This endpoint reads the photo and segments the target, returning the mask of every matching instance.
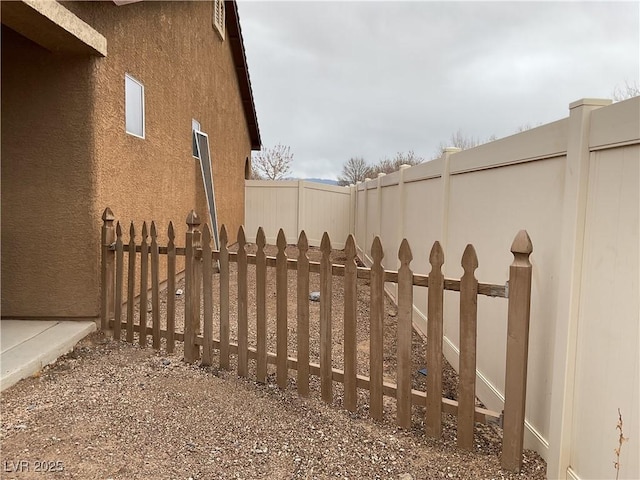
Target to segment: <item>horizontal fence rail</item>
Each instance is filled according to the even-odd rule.
[[[123,330],[127,342],[133,343],[136,331],[140,346],[146,346],[149,335],[153,349],[160,349],[164,338],[168,354],[174,352],[176,341],[184,343],[184,360],[208,366],[214,363],[214,352],[218,351],[220,369],[230,369],[230,356],[235,355],[238,376],[249,376],[249,360],[255,362],[256,382],[267,383],[268,365],[275,365],[277,386],[284,390],[289,380],[289,370],[296,370],[296,387],[301,396],[309,395],[309,376],[319,377],[321,398],[327,403],[334,402],[333,382],[344,384],[344,408],[354,412],[358,404],[357,389],[369,391],[369,415],[375,419],[383,419],[383,396],[395,398],[397,407],[396,423],[403,428],[411,428],[411,406],[426,406],[425,427],[427,435],[436,438],[442,437],[443,412],[457,416],[458,446],[473,451],[474,424],[504,418],[502,467],[519,472],[522,462],[532,267],[529,261],[533,246],[525,230],[518,233],[511,248],[514,260],[510,268],[509,287],[478,282],[474,275],[479,263],[473,245],[466,246],[461,263],[465,274],[459,279],[445,279],[441,271],[445,258],[439,243],[433,245],[429,259],[431,270],[428,275],[415,274],[411,269],[412,253],[407,241],[403,240],[398,253],[399,271],[384,270],[382,266],[383,250],[379,238],[375,236],[371,248],[373,263],[370,268],[357,267],[355,238],[350,234],[344,245],[345,265],[331,264],[331,242],[326,232],[321,241],[319,262],[309,261],[307,236],[302,230],[297,243],[298,259],[287,258],[285,234],[281,229],[276,240],[277,256],[265,255],[266,239],[263,229],[259,228],[256,237],[257,254],[247,254],[244,228],[240,227],[237,236],[237,252],[229,252],[227,228],[221,226],[219,251],[211,248],[212,232],[206,223],[200,231],[200,219],[193,210],[188,216],[184,247],[176,247],[173,223],[168,225],[166,246],[159,246],[156,224],[142,224],[140,243],[136,244],[136,229],[131,222],[128,243],[124,244],[122,228],[109,208],[103,213],[102,242],[102,329],[112,328],[115,340],[121,340]],[[508,327],[505,386],[504,415],[475,405],[477,314],[477,295],[508,298]],[[443,298],[445,290],[460,292],[460,368],[458,401],[442,397]],[[426,391],[412,389],[411,378],[413,286],[428,287],[427,351],[425,357],[427,368]],[[397,363],[395,384],[383,377],[385,282],[397,283],[398,287],[397,339],[395,355]],[[357,350],[356,339],[358,279],[369,280],[369,376],[357,374]],[[319,363],[311,362],[309,350],[309,274],[318,274],[320,281]],[[275,269],[276,307],[276,352],[267,351],[266,281],[268,268]],[[176,332],[175,282],[177,257],[184,257],[185,301],[184,332]],[[248,265],[255,265],[255,307],[256,347],[248,345]],[[343,320],[343,369],[335,369],[332,357],[332,319],[339,314]],[[230,266],[234,262],[237,267],[237,342],[230,342]],[[288,296],[297,295],[295,327],[297,357],[289,357],[289,328],[295,322],[287,317]],[[160,257],[165,257],[167,294],[164,330],[160,313]],[[344,284],[344,310],[338,313],[332,307],[332,280],[340,276]],[[297,272],[295,292],[288,292],[288,273],[291,269]],[[218,339],[214,335],[214,300],[218,301],[219,323]],[[219,290],[215,293],[212,282],[214,274],[219,275]],[[140,305],[137,324],[134,317],[136,297]],[[151,310],[147,311],[148,291],[151,295]],[[125,303],[124,298],[125,269],[127,279]],[[139,298],[134,284],[139,281]],[[125,251],[129,260],[125,268]]]

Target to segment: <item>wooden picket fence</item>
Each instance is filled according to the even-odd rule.
[[[144,222],[140,244],[135,243],[136,231],[131,223],[128,244],[124,244],[121,226],[108,207],[102,217],[102,329],[112,328],[115,339],[120,339],[124,328],[126,342],[134,342],[134,332],[138,332],[139,345],[146,346],[149,334],[154,349],[161,349],[161,338],[165,338],[167,353],[173,353],[176,341],[184,341],[184,361],[213,365],[215,349],[219,351],[219,368],[230,369],[230,355],[237,355],[237,375],[248,376],[248,360],[255,360],[257,382],[267,382],[267,364],[276,364],[277,386],[286,388],[290,369],[295,370],[298,394],[309,395],[309,376],[319,376],[322,400],[333,402],[333,381],[344,384],[344,407],[353,412],[357,406],[357,389],[368,390],[370,416],[381,420],[383,413],[383,396],[394,397],[397,403],[397,425],[410,429],[412,404],[426,407],[426,434],[437,439],[442,436],[442,413],[457,415],[457,440],[459,447],[473,451],[474,422],[501,421],[503,426],[502,468],[519,472],[522,463],[532,268],[529,258],[533,246],[525,230],[517,234],[511,248],[514,257],[507,285],[479,283],[474,275],[478,263],[474,247],[468,244],[461,259],[464,273],[460,280],[443,278],[444,255],[439,242],[433,245],[430,256],[431,271],[428,275],[414,274],[411,269],[412,254],[407,240],[403,240],[398,253],[400,264],[398,271],[384,270],[382,266],[383,248],[377,236],[371,247],[373,261],[371,268],[356,266],[356,243],[350,234],[345,245],[346,265],[333,265],[330,260],[331,246],[329,237],[325,232],[321,245],[321,262],[312,262],[307,258],[308,244],[304,231],[299,235],[297,259],[287,258],[285,236],[281,229],[277,239],[278,254],[274,257],[265,256],[265,235],[260,227],[256,238],[257,254],[247,254],[244,228],[240,227],[237,237],[237,252],[229,252],[225,225],[220,230],[220,249],[211,248],[212,235],[206,223],[201,231],[199,218],[193,211],[188,215],[185,247],[176,247],[173,225],[169,224],[167,246],[158,246],[156,225],[151,222],[150,235]],[[477,311],[477,295],[508,298],[508,323],[504,412],[499,413],[475,406]],[[460,295],[459,401],[442,398],[443,290],[459,291]],[[411,389],[411,353],[413,286],[428,287],[428,314],[426,356],[427,374],[426,391]],[[385,282],[397,283],[397,383],[383,382],[383,326]],[[357,278],[370,281],[370,354],[369,377],[356,373],[356,304]],[[334,276],[344,277],[344,370],[332,366],[332,280]],[[309,278],[312,272],[320,276],[320,364],[311,362],[309,356]],[[297,270],[297,358],[288,357],[287,270]],[[266,291],[266,268],[276,268],[276,352],[267,352]],[[185,332],[175,332],[175,299],[176,259],[185,256]],[[247,272],[249,263],[256,266],[256,348],[248,346],[248,293]],[[237,343],[230,342],[229,263],[237,263]],[[160,306],[160,256],[166,256],[167,294],[166,330],[161,329]],[[219,273],[219,338],[214,338],[212,276]],[[134,318],[136,267],[137,257],[140,261],[138,323]],[[124,252],[128,256],[127,297],[124,303]],[[149,290],[151,294],[151,320],[149,326],[146,308]],[[147,283],[151,267],[151,289]]]

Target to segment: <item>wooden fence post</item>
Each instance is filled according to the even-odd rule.
[[[220,232],[219,260],[220,276],[220,367],[222,369],[229,370],[229,319],[230,315],[229,308],[229,255],[227,247],[228,239],[227,231],[225,225],[222,225]]]
[[[309,260],[307,255],[308,249],[308,242],[306,234],[303,230],[299,235],[298,246],[299,253],[297,267],[297,343],[298,357],[297,382],[298,394],[302,396],[308,396],[309,392],[309,282]]]
[[[266,383],[267,379],[267,351],[266,347],[267,335],[266,310],[266,274],[267,270],[266,263],[266,255],[264,250],[266,245],[266,237],[263,228],[259,227],[256,236],[256,243],[257,247],[256,258],[256,341],[257,345],[256,350],[256,380],[261,383]]]
[[[149,245],[147,240],[148,236],[147,223],[143,222],[142,230],[141,249],[140,276],[139,324],[139,345],[146,348],[147,332],[147,315],[148,293],[148,274],[149,252]]]
[[[167,261],[167,334],[166,343],[167,353],[173,353],[175,346],[175,295],[176,265],[175,236],[173,224],[169,221],[168,232]]]
[[[371,248],[371,253],[373,260],[371,268],[370,297],[370,416],[377,420],[382,420],[383,412],[383,372],[384,338],[383,328],[384,324],[384,270],[382,266],[382,260],[384,255],[380,237],[376,236],[373,241]]]
[[[344,405],[346,409],[353,412],[357,410],[357,313],[357,266],[355,262],[356,255],[355,238],[350,234],[347,239],[344,250],[346,257],[345,263],[344,286],[344,322],[343,326],[344,330],[343,344],[344,354]]]
[[[212,236],[208,225],[205,222],[202,233],[202,259],[203,281],[203,307],[204,311],[203,324],[203,333],[202,366],[208,366],[212,365],[213,355],[213,288],[212,284],[213,268],[211,242]]]
[[[199,305],[196,305],[198,296],[195,290],[195,265],[196,261],[195,254],[195,234],[200,223],[199,217],[193,209],[188,215],[186,221],[188,228],[185,237],[185,313],[184,336],[184,358],[186,362],[191,363],[196,360],[196,349],[195,338],[196,334],[195,325],[199,315]]]
[[[287,385],[288,370],[287,361],[288,329],[287,306],[288,289],[287,278],[287,256],[285,252],[286,242],[284,231],[280,229],[277,236],[276,276],[276,331],[277,343],[276,347],[277,359],[277,384],[280,389],[285,389]]]
[[[444,279],[441,268],[444,262],[444,254],[440,243],[436,241],[433,246],[430,255],[431,270],[428,277],[428,295],[427,346],[427,385],[426,432],[429,437],[440,438],[442,434],[442,371],[443,315]]]
[[[516,236],[511,247],[514,259],[510,267],[509,284],[507,338],[505,387],[505,398],[502,455],[502,469],[519,472],[522,465],[522,456],[524,433],[528,351],[530,314],[532,267],[529,257],[533,249],[531,241],[526,231],[522,229]]]
[[[104,211],[102,216],[103,224],[101,234],[101,249],[102,253],[101,264],[101,329],[106,331],[109,327],[109,320],[114,309],[114,278],[115,252],[110,248],[115,241],[115,234],[114,223],[115,217],[111,209],[107,207]]]
[[[248,366],[248,296],[247,273],[247,264],[246,239],[244,227],[240,225],[237,237],[238,250],[237,253],[237,308],[238,314],[237,318],[238,352],[237,372],[239,376],[246,377]]]
[[[136,261],[135,225],[131,221],[129,233],[128,254],[128,267],[127,290],[127,316],[126,341],[133,344],[134,338],[134,317],[135,295],[135,275],[136,269],[135,265]]]
[[[332,357],[332,266],[330,258],[331,250],[331,243],[327,232],[324,232],[321,242],[320,283],[320,362],[321,394],[323,401],[330,404],[333,400]]]
[[[157,240],[157,229],[154,221],[152,221],[150,230],[151,236],[151,270],[152,308],[152,345],[154,349],[159,350],[161,346],[161,338],[159,285],[159,246]]]
[[[460,284],[460,346],[458,399],[459,405],[457,427],[457,443],[459,448],[473,451],[475,416],[476,348],[477,340],[477,302],[478,282],[474,275],[474,273],[478,266],[477,256],[473,245],[468,244],[464,251],[461,263],[464,271]]]
[[[120,340],[121,336],[122,306],[123,304],[122,297],[123,299],[123,252],[122,229],[119,221],[117,222],[116,231],[116,280],[115,301],[114,324],[113,334],[115,340]]]
[[[413,274],[410,268],[410,263],[412,259],[412,253],[408,241],[403,239],[399,248],[398,257],[401,263],[398,273],[398,305],[397,328],[397,425],[408,430],[411,426],[411,358],[412,336],[413,280]],[[440,401],[441,395],[436,399]]]

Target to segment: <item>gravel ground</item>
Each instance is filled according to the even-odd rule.
[[[312,376],[310,398],[298,398],[295,389],[295,372],[290,371],[289,388],[283,392],[275,387],[275,366],[270,366],[267,386],[250,381],[255,372],[250,368],[248,379],[238,378],[235,373],[183,363],[181,342],[173,355],[112,340],[100,332],[87,337],[70,353],[34,377],[21,382],[1,395],[2,421],[0,429],[3,466],[0,478],[161,479],[360,478],[398,479],[467,478],[545,478],[546,464],[535,452],[525,451],[522,474],[514,474],[500,470],[500,428],[477,424],[475,453],[455,448],[455,419],[445,415],[443,440],[435,441],[424,436],[422,407],[413,407],[413,428],[408,432],[395,427],[395,401],[385,397],[385,421],[376,422],[367,417],[368,392],[359,391],[358,410],[352,414],[342,409],[341,385],[334,383],[334,402],[330,406],[320,400],[319,380]],[[368,287],[365,281],[358,280],[358,352],[359,372],[367,375],[368,367]],[[395,379],[395,307],[387,301],[385,323],[385,377]],[[342,367],[341,318],[343,295],[340,278],[333,285],[334,336],[334,367]],[[275,295],[272,269],[268,269],[271,284],[267,293],[269,332],[268,349],[275,350]],[[414,332],[414,388],[424,389],[425,379],[416,371],[424,366],[424,340]],[[317,362],[319,305],[311,302],[311,358]],[[456,399],[457,375],[446,364],[443,395]],[[290,355],[295,355],[295,294],[289,299]],[[177,327],[182,331],[183,298],[177,298]],[[250,288],[249,319],[255,314],[255,291]],[[333,263],[344,263],[343,252],[335,251],[332,256]],[[289,271],[290,291],[295,292],[295,272]],[[255,343],[255,325],[250,324],[250,346]],[[309,259],[319,260],[318,249],[310,249]],[[289,246],[286,253],[295,258],[297,250]],[[312,277],[311,290],[318,290],[317,278]],[[250,267],[250,285],[254,285],[254,270]],[[231,293],[235,291],[235,278],[232,274]]]

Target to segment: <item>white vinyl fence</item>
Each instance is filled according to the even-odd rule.
[[[326,196],[310,203],[305,183],[294,183],[287,189],[282,182],[247,182],[247,232],[250,236],[258,225],[267,226],[269,238],[283,225],[292,244],[299,230],[313,225],[316,241],[326,229],[334,239],[354,232],[361,258],[369,264],[372,239],[379,235],[384,246],[384,268],[397,269],[397,252],[403,237],[413,246],[430,245],[439,240],[445,253],[444,276],[457,279],[463,272],[459,261],[466,245],[473,242],[481,261],[475,276],[483,282],[505,283],[512,258],[508,250],[516,232],[526,228],[533,243],[533,272],[525,446],[541,453],[548,463],[548,478],[616,478],[614,449],[618,447],[618,407],[623,415],[625,437],[630,438],[621,448],[619,479],[640,478],[640,359],[639,227],[640,209],[640,97],[613,104],[609,100],[585,99],[570,104],[567,118],[465,151],[449,149],[441,158],[349,187],[322,191]],[[500,410],[504,399],[504,349],[506,300],[484,297],[478,303],[478,345],[477,394],[489,409]],[[445,294],[444,352],[449,362],[457,369],[459,344],[458,319],[455,303]],[[414,327],[424,333],[426,322],[426,287],[414,287]],[[412,269],[417,273],[429,273],[428,249],[413,251]],[[329,219],[319,217],[319,209],[331,209]]]

